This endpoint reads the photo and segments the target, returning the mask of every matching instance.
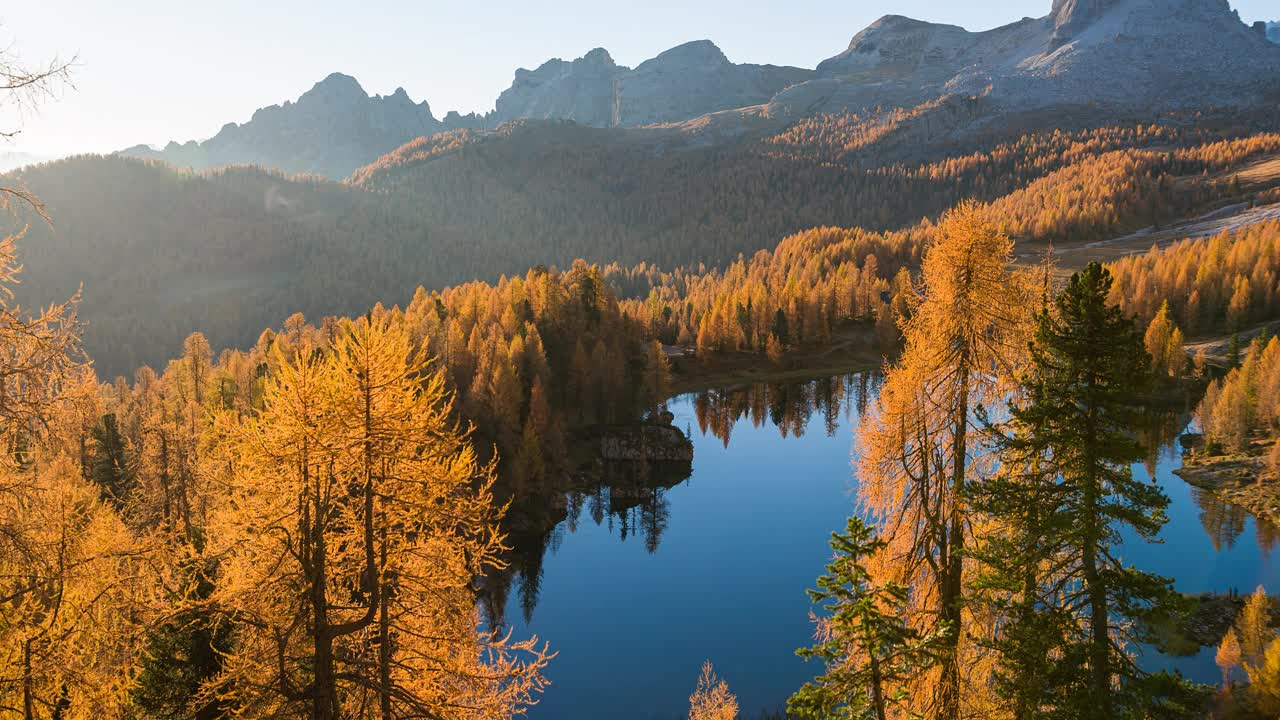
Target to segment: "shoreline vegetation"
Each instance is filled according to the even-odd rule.
[[[1234,341],[1228,360],[1229,370],[1223,377],[1210,382],[1197,409],[1204,435],[1188,434],[1182,438],[1184,467],[1175,472],[1190,484],[1215,494],[1228,503],[1240,506],[1272,525],[1280,524],[1280,340],[1264,332],[1252,340],[1242,354],[1238,339]]]
[[[1206,449],[1200,435],[1184,435],[1184,443],[1195,443],[1183,451],[1183,466],[1173,472],[1191,485],[1214,494],[1230,504],[1242,507],[1256,517],[1273,525],[1280,525],[1280,487],[1277,483],[1265,481],[1267,448],[1256,446],[1249,452],[1233,452],[1211,453]]]
[[[724,352],[705,355],[690,354],[672,359],[671,397],[712,389],[762,383],[797,382],[824,376],[876,370],[882,366],[886,356],[892,356],[898,348],[880,351],[874,327],[866,323],[854,322],[832,331],[831,345],[817,348],[804,348],[790,352],[775,360],[753,352]]]

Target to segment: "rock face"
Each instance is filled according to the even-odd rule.
[[[789,114],[920,104],[946,94],[983,95],[1004,110],[1023,110],[1062,105],[1101,105],[1143,111],[1209,106],[1258,107],[1273,101],[1280,88],[1280,51],[1241,21],[1226,0],[1055,0],[1048,17],[1030,18],[982,33],[890,15],[877,21],[854,37],[848,49],[818,66],[818,78],[782,91],[771,108]]]
[[[1266,26],[1266,36],[1272,43],[1280,44],[1280,22],[1269,22]]]
[[[243,125],[228,123],[212,138],[203,142],[170,143],[160,152],[140,145],[123,151],[125,155],[159,158],[175,164],[199,169],[239,163],[251,163],[273,167],[292,173],[313,173],[334,178],[345,177],[358,167],[414,138],[443,130],[445,125],[434,118],[426,102],[415,104],[402,88],[387,96],[369,96],[353,77],[334,72],[294,101],[260,109]]]
[[[1056,47],[1068,42],[1101,18],[1108,11],[1121,4],[1124,0],[1054,0],[1050,16],[1054,25],[1054,31],[1050,42]]]
[[[496,103],[496,118],[501,122],[524,118],[560,118],[595,126],[609,126],[613,124],[617,78],[626,68],[618,67],[605,49],[598,48],[571,62],[555,59],[549,60],[535,70],[516,69],[513,85],[501,93]]]
[[[600,458],[606,461],[690,462],[693,455],[692,444],[682,431],[670,425],[658,424],[641,424],[639,425],[608,429],[600,436]]]
[[[812,70],[768,65],[733,64],[711,41],[701,40],[674,47],[632,69],[617,65],[607,51],[599,47],[576,61],[551,60],[534,70],[517,69],[514,84],[497,99],[495,118],[498,123],[521,119],[566,119],[598,127],[637,126],[686,120],[711,112],[767,103],[781,89],[813,77]]]

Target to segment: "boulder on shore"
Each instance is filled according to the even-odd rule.
[[[682,431],[668,424],[642,424],[633,426],[610,428],[603,431],[600,438],[600,457],[606,461],[690,462],[693,457],[692,444]]]

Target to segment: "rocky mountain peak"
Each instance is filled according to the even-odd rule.
[[[615,67],[616,64],[611,55],[604,47],[598,47],[593,49],[578,60],[587,65],[594,65],[606,67]]]
[[[598,48],[571,62],[558,59],[548,61],[533,71],[517,69],[513,84],[499,96],[493,118],[498,123],[521,119],[566,119],[592,126],[636,126],[687,120],[709,112],[761,104],[771,99],[779,90],[812,77],[812,72],[804,69],[731,63],[718,46],[708,40],[696,40],[671,48],[633,68],[617,65],[604,49]]]
[[[1094,105],[1143,110],[1215,106],[1254,107],[1270,102],[1280,90],[1280,49],[1261,40],[1260,28],[1246,26],[1225,0],[1053,0],[1050,14],[979,32],[892,15],[883,17],[854,36],[847,50],[818,64],[817,79],[787,88],[772,100],[770,111],[778,115],[815,112],[860,111],[878,107],[912,107],[942,97],[980,98],[994,107],[1021,109]]]
[[[1108,11],[1125,0],[1054,0],[1050,16],[1054,26],[1053,43],[1060,44],[1067,42],[1082,30],[1097,20]]]
[[[704,39],[686,43],[667,50],[645,63],[652,63],[682,67],[712,67],[729,64],[729,61],[719,47],[709,40]]]
[[[355,103],[368,99],[368,95],[355,78],[338,72],[334,72],[327,76],[298,98],[298,105],[314,101],[336,103]]]

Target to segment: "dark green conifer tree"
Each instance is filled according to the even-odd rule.
[[[790,334],[788,322],[786,314],[783,309],[779,308],[775,313],[771,331],[773,338],[784,347],[790,343]]]
[[[91,429],[92,444],[89,455],[88,470],[90,478],[99,488],[103,499],[112,504],[118,509],[122,509],[134,484],[134,474],[127,457],[126,442],[124,436],[120,433],[116,414],[110,413],[103,416],[98,424]]]
[[[788,700],[788,712],[793,717],[815,720],[834,718],[872,718],[886,720],[890,707],[903,701],[903,691],[894,687],[936,664],[946,629],[923,635],[907,625],[903,611],[908,599],[908,588],[897,582],[874,585],[864,565],[867,558],[881,551],[886,546],[859,517],[850,517],[845,533],[832,533],[831,546],[836,555],[818,581],[818,589],[808,591],[815,603],[823,603],[829,625],[818,645],[796,651],[804,659],[820,659],[826,663],[826,672],[804,686]]]
[[[1157,484],[1135,480],[1130,466],[1145,456],[1131,431],[1140,416],[1140,395],[1148,380],[1150,361],[1133,321],[1107,302],[1112,277],[1099,263],[1093,263],[1075,275],[1049,312],[1040,313],[1029,370],[1011,408],[1011,420],[997,440],[1009,478],[981,492],[986,509],[1009,524],[1008,547],[987,545],[988,583],[1016,590],[1023,605],[1001,643],[1005,692],[1024,704],[1024,717],[1097,718],[1142,717],[1153,704],[1194,704],[1198,696],[1192,687],[1169,675],[1146,675],[1134,662],[1131,630],[1148,614],[1169,610],[1180,602],[1169,580],[1126,566],[1115,549],[1125,528],[1152,542],[1166,521],[1165,510],[1169,501]],[[1027,467],[1038,468],[1031,479],[1016,474]],[[1049,666],[1033,657],[1038,653],[1054,660]],[[1037,588],[1031,596],[1024,596],[1029,581]],[[1054,571],[1036,575],[1038,569],[1050,566]]]
[[[214,566],[201,559],[192,559],[181,566],[183,596],[177,599],[178,611],[149,633],[147,651],[131,699],[145,717],[160,720],[217,720],[231,716],[231,706],[217,694],[223,689],[210,683],[222,670],[223,656],[231,647],[233,639],[231,623],[225,618],[220,618],[206,603],[214,588]]]
[[[1026,440],[1027,428],[1014,422],[998,425],[986,423],[995,442],[1002,471],[984,482],[970,484],[970,497],[974,510],[999,520],[1001,530],[988,536],[970,552],[982,564],[972,586],[1004,619],[1000,632],[989,644],[999,657],[992,688],[1007,704],[1015,720],[1047,719],[1060,716],[1054,711],[1066,704],[1065,699],[1084,690],[1080,683],[1081,652],[1069,653],[1071,633],[1076,621],[1069,609],[1061,606],[1064,578],[1051,574],[1052,561],[1067,555],[1068,515],[1062,511],[1068,487],[1060,481],[1045,450]]]

